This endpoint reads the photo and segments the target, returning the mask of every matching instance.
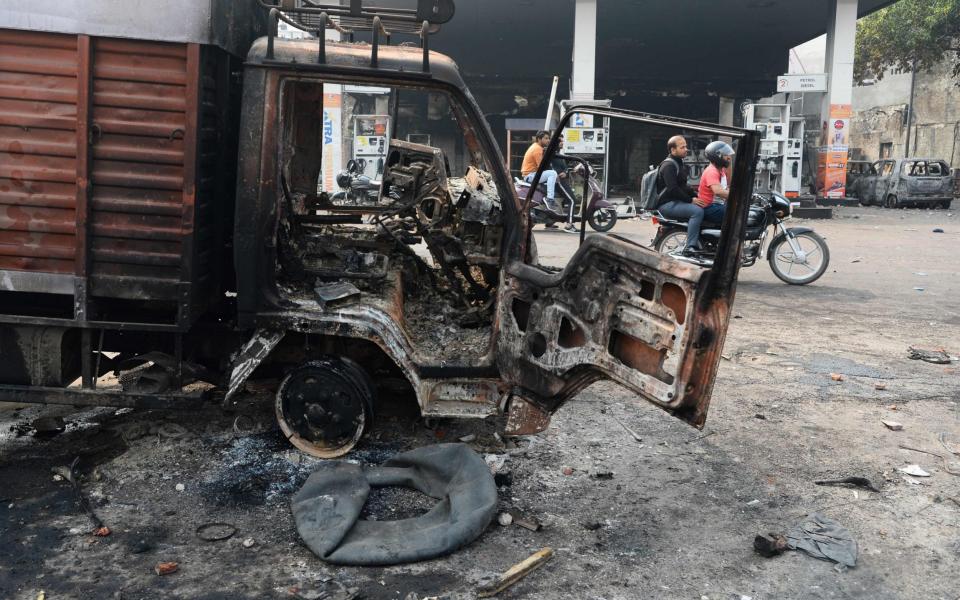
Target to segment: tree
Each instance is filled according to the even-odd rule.
[[[892,67],[907,71],[928,71],[949,55],[956,60],[953,73],[955,77],[960,76],[960,41],[960,0],[901,0],[869,16],[859,20],[857,28],[854,75],[855,81],[862,81],[867,78],[881,79],[885,71]]]

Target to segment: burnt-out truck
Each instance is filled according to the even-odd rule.
[[[298,448],[322,458],[343,455],[358,442],[380,407],[407,393],[426,417],[482,417],[505,414],[505,434],[524,435],[544,430],[556,410],[595,380],[610,379],[695,426],[703,426],[731,310],[758,141],[754,132],[609,108],[582,106],[564,115],[546,152],[548,164],[572,115],[730,138],[738,148],[730,200],[718,259],[710,270],[685,264],[617,235],[581,236],[579,249],[562,269],[539,265],[526,198],[517,198],[499,147],[453,61],[429,49],[431,36],[455,14],[452,0],[419,0],[407,8],[372,8],[358,0],[337,4],[209,1],[167,2],[167,15],[128,14],[111,2],[40,2],[0,11],[0,355],[0,401],[187,409],[213,400],[228,406],[256,379],[275,390],[275,409],[282,433]],[[287,28],[304,33],[300,40],[278,37]],[[352,193],[359,178],[367,191]]]

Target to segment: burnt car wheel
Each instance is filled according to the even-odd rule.
[[[887,208],[899,208],[900,205],[896,196],[891,194],[886,197],[885,206]]]
[[[951,206],[952,201],[950,200],[945,200],[940,203],[940,207],[944,209],[949,209]]]
[[[363,369],[349,359],[341,357],[324,357],[301,364],[287,374],[278,388],[275,405],[278,422],[283,434],[295,447],[308,454],[322,458],[336,458],[349,452],[359,441],[372,420],[375,389],[369,377]]]

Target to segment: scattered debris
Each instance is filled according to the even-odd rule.
[[[931,231],[934,233],[944,233],[944,230],[941,228],[935,228]]]
[[[592,522],[588,522],[583,524],[584,528],[590,531],[594,531],[598,530],[603,527],[603,523],[594,521]]]
[[[45,592],[41,590],[38,595],[36,600],[44,600],[46,599]]]
[[[505,527],[511,525],[513,522],[513,518],[511,514],[507,513],[499,513],[497,520],[500,525]]]
[[[767,418],[764,414],[758,413],[756,413],[753,417],[759,420],[766,420]]]
[[[459,442],[465,443],[469,443],[473,442],[477,439],[477,435],[475,434],[470,434],[459,438]]]
[[[831,380],[832,380],[836,382],[841,382],[845,379],[843,375],[841,374],[836,373],[832,373],[830,374]]]
[[[568,466],[564,466],[561,470],[562,474],[566,476],[570,476],[573,475],[574,471],[573,467]]]
[[[643,439],[636,432],[630,428],[624,423],[617,418],[617,422],[633,437],[635,441],[643,443]]]
[[[787,533],[786,537],[790,548],[800,550],[818,559],[830,560],[849,567],[855,567],[858,554],[858,545],[847,530],[836,522],[818,513],[812,513]]]
[[[951,364],[951,358],[943,349],[933,350],[928,350],[918,349],[911,346],[908,349],[908,358],[915,360],[921,360],[925,362],[936,364]]]
[[[254,539],[252,538],[245,538],[247,539],[243,540],[242,544],[244,548],[252,548],[256,543]]]
[[[513,475],[511,471],[502,471],[494,474],[494,482],[497,487],[511,486],[513,483]]]
[[[874,387],[875,387],[875,390],[879,391],[883,391],[887,389],[887,385],[883,383],[876,383]]]
[[[66,424],[64,420],[61,416],[42,416],[32,421],[31,426],[33,428],[35,437],[46,438],[52,437],[60,434],[64,432],[66,428]]]
[[[789,545],[786,538],[783,534],[770,533],[766,535],[757,535],[754,540],[754,550],[763,557],[770,558],[781,554],[785,551],[790,549]]]
[[[488,466],[492,474],[496,474],[504,467],[506,462],[507,462],[508,456],[504,454],[488,454],[484,456],[484,461]]]
[[[175,490],[178,492],[183,492],[185,489],[185,485],[181,483],[179,483],[175,485]]]
[[[952,454],[956,455],[960,455],[960,451],[952,446],[952,444],[948,443],[946,439],[946,432],[941,432],[938,436],[938,440],[945,449]]]
[[[759,506],[762,502],[758,499],[754,499],[746,503],[746,506],[750,506],[751,507],[755,506]]]
[[[851,263],[858,263],[862,261],[862,257],[857,257],[853,259],[852,258]]]
[[[232,426],[235,434],[242,435],[253,432],[256,427],[256,423],[250,415],[241,414],[235,418]],[[250,426],[244,427],[240,426],[242,422],[248,422]]]
[[[360,298],[361,294],[360,290],[355,286],[348,282],[332,282],[334,283],[319,284],[314,288],[315,296],[321,308],[326,309],[330,309],[344,305],[356,299]]]
[[[944,456],[938,453],[925,450],[904,445],[897,446],[902,449],[927,454],[941,459],[945,471],[950,474],[956,476],[960,476],[960,472],[951,468],[951,465],[946,456]],[[941,436],[941,442],[946,446],[946,445]],[[941,434],[942,437],[945,434]]]
[[[110,535],[111,531],[107,526],[103,526],[94,530],[93,535],[96,537],[106,537]]]
[[[591,478],[599,480],[612,480],[614,477],[614,473],[609,471],[598,471],[591,474]]]
[[[889,420],[881,420],[881,423],[885,425],[889,429],[893,431],[899,431],[903,430],[904,426],[900,423],[895,421]]]
[[[914,287],[913,290],[916,291],[922,292],[926,290],[925,289],[924,287]]]
[[[828,480],[820,480],[813,482],[817,485],[850,485],[863,488],[875,492],[881,492],[867,478],[854,476],[840,479]]]
[[[99,531],[104,528],[109,532],[102,521],[95,513],[90,505],[88,500],[84,495],[81,489],[76,469],[80,459],[79,455],[73,461],[69,467],[59,467],[54,469],[55,473],[60,475],[70,483],[74,491],[76,497],[77,503],[82,510],[87,513],[93,523],[95,531]]]
[[[197,527],[196,532],[197,537],[204,541],[210,542],[227,540],[237,533],[237,528],[231,524],[220,522],[213,522],[201,525]]]
[[[511,510],[510,513],[513,518],[513,523],[531,531],[539,531],[543,526],[536,518],[522,515],[519,511]]]
[[[161,562],[156,565],[154,570],[158,576],[162,576],[169,575],[174,573],[178,570],[179,566],[177,562]]]
[[[492,582],[481,584],[478,589],[478,597],[483,598],[492,597],[515,583],[547,562],[553,555],[553,550],[550,548],[543,548],[523,561],[515,565]]]
[[[915,272],[914,275],[919,276],[927,276],[927,273],[923,272]]]
[[[912,464],[902,468],[898,468],[897,470],[905,474],[917,477],[928,477],[932,476],[918,465],[916,464]]]
[[[912,485],[923,485],[922,482],[916,479],[906,476],[902,476],[903,480]]]

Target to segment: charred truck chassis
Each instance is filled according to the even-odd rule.
[[[219,391],[226,405],[250,378],[279,378],[275,409],[284,434],[302,450],[323,457],[341,456],[355,445],[374,416],[377,392],[389,381],[408,383],[423,416],[484,417],[506,411],[509,436],[543,431],[555,411],[593,381],[610,378],[696,427],[703,426],[734,295],[745,218],[751,192],[753,160],[737,160],[724,235],[716,264],[710,271],[681,263],[614,235],[588,237],[561,273],[537,266],[525,199],[515,197],[498,146],[452,60],[427,50],[428,33],[452,15],[452,2],[421,0],[417,12],[384,14],[359,4],[270,12],[269,35],[253,43],[244,70],[232,239],[237,297],[214,290],[201,317],[169,325],[117,323],[97,327],[88,320],[6,317],[0,351],[19,358],[20,370],[0,370],[3,400],[159,407],[193,405],[201,395]],[[320,135],[319,115],[325,85],[377,86],[444,94],[460,127],[469,164],[462,177],[453,177],[439,148],[390,139],[377,202],[350,206],[318,189]],[[583,107],[582,112],[735,138],[741,158],[757,154],[755,132],[623,111]],[[372,45],[324,41],[323,30],[332,26],[352,35],[346,26],[373,31]],[[320,40],[276,40],[279,19],[318,30]],[[388,27],[421,34],[422,48],[381,46]],[[120,386],[96,390],[96,377],[112,370],[120,374]],[[551,156],[574,109],[565,115],[546,152]],[[55,359],[38,360],[46,348],[56,348]],[[82,371],[82,387],[65,387]],[[79,366],[68,350],[79,348]],[[419,17],[442,14],[435,23]]]

